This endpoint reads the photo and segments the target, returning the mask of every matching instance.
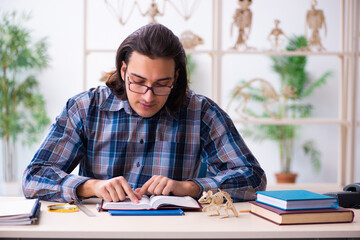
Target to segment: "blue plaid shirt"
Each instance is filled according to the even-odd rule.
[[[202,191],[212,190],[216,192],[219,187],[228,192],[235,201],[255,199],[255,191],[266,189],[266,178],[263,170],[244,142],[227,114],[208,98],[189,92],[186,100],[181,109],[175,112],[169,112],[166,107],[150,118],[143,118],[136,114],[130,107],[127,101],[122,101],[112,94],[108,87],[98,87],[69,99],[62,113],[58,116],[49,133],[24,173],[23,180],[23,188],[26,198],[38,197],[43,200],[67,202],[72,200],[80,201],[76,194],[76,189],[80,184],[89,179],[108,179],[118,176],[124,176],[132,188],[140,187],[154,175],[162,175],[178,181],[191,180],[198,184]],[[207,177],[198,177],[200,167],[202,162],[207,164]],[[79,175],[70,174],[79,164]]]

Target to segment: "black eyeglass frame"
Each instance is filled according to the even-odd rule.
[[[132,92],[139,94],[145,94],[149,91],[147,90],[151,90],[154,95],[157,96],[166,96],[170,95],[172,88],[173,90],[173,85],[171,86],[157,86],[149,87],[143,84],[138,83],[134,82],[131,82],[129,76],[126,76],[127,78],[129,89]],[[138,92],[131,89],[131,84],[137,85],[139,86],[146,87],[146,90],[143,92]],[[166,88],[170,88],[170,89],[169,93],[165,94],[157,94],[155,90],[160,88],[164,89]]]

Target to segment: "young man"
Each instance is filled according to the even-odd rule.
[[[80,94],[69,99],[62,113],[58,116],[49,133],[23,175],[23,190],[27,198],[39,197],[44,200],[68,202],[72,200],[79,201],[83,198],[94,196],[110,201],[122,201],[128,195],[133,202],[138,202],[143,194],[170,195],[200,197],[203,191],[222,189],[228,192],[235,201],[254,199],[256,191],[265,189],[266,185],[265,173],[240,136],[228,115],[211,100],[188,89],[185,52],[179,40],[169,29],[159,24],[149,24],[139,29],[127,37],[118,49],[116,59],[116,69],[107,80],[106,87],[99,87]],[[198,174],[202,162],[207,164],[209,176],[200,178]],[[70,174],[79,163],[79,175]]]

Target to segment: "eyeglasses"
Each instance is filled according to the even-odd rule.
[[[141,94],[145,94],[148,90],[152,90],[153,94],[157,96],[166,96],[170,94],[173,87],[174,86],[159,86],[149,87],[145,85],[133,82],[131,82],[129,76],[127,76],[127,78],[129,86],[129,90],[135,93]]]

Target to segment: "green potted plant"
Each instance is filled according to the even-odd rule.
[[[15,12],[2,14],[0,22],[0,122],[0,135],[2,146],[3,177],[6,182],[17,182],[17,174],[16,143],[20,139],[29,144],[36,142],[37,136],[50,122],[45,111],[45,103],[43,98],[38,89],[39,84],[34,74],[48,66],[49,58],[47,54],[47,45],[45,38],[33,43],[29,30],[23,26],[24,21],[30,20],[30,16],[24,14],[20,16]]]
[[[282,98],[280,98],[276,109],[272,109],[274,114],[278,119],[287,118],[307,118],[311,116],[313,108],[312,104],[304,104],[303,100],[313,94],[314,90],[325,84],[327,78],[332,74],[328,71],[315,81],[311,81],[306,70],[307,56],[272,56],[272,68],[279,76],[279,91],[280,95],[285,87],[291,87],[294,91],[293,95]],[[291,166],[292,166],[294,151],[294,141],[300,135],[301,125],[254,125],[246,127],[242,131],[244,136],[248,136],[257,141],[269,140],[277,142],[280,158],[280,172],[276,174],[277,183],[291,182],[295,182],[297,174],[292,172]],[[315,171],[319,171],[321,166],[320,161],[320,153],[311,139],[302,144],[303,151],[310,159]],[[286,49],[289,51],[294,51],[302,47],[307,46],[307,39],[303,36],[295,36],[290,39]],[[249,86],[247,88],[250,99],[263,103],[268,100],[263,97],[260,88]],[[265,110],[263,113],[257,114],[246,107],[244,111],[251,116],[261,118],[267,118],[271,117]]]

